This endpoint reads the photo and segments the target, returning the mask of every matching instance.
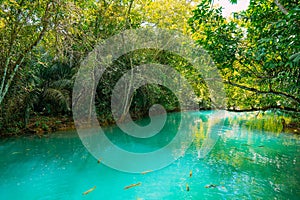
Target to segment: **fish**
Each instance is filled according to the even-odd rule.
[[[129,186],[124,187],[124,190],[134,187],[141,185],[141,182],[138,183],[129,185]]]
[[[101,159],[98,159],[97,162],[99,165],[101,163]]]
[[[149,170],[141,172],[141,174],[146,174],[152,172],[152,170]]]
[[[192,176],[192,170],[190,170],[189,175],[191,178]]]
[[[249,161],[254,162],[254,160],[250,158],[245,157],[243,158]]]
[[[93,188],[91,188],[88,190],[84,192],[83,191],[83,195],[87,195],[88,194],[97,188],[96,187],[95,185]]]
[[[205,188],[216,188],[218,186],[214,184],[209,184],[211,185],[206,185]]]
[[[251,146],[249,144],[243,143],[242,146]]]
[[[189,185],[187,183],[186,185],[186,191],[189,191],[190,189]]]

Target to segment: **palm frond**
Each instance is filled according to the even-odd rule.
[[[43,96],[45,101],[47,101],[53,104],[56,104],[61,107],[61,110],[68,110],[70,109],[69,102],[69,96],[68,91],[64,90],[61,90],[53,88],[47,88],[44,92]]]
[[[73,81],[68,79],[59,79],[61,80],[53,81],[54,82],[50,83],[50,87],[52,88],[59,89],[66,89],[71,90],[73,86]]]

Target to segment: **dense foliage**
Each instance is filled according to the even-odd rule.
[[[300,84],[299,80],[300,70],[300,9],[298,1],[276,1],[270,0],[256,1],[252,0],[247,10],[240,13],[236,13],[229,19],[225,19],[221,13],[221,8],[215,9],[211,7],[210,1],[202,1],[194,11],[194,15],[189,22],[192,28],[196,42],[204,47],[210,54],[220,70],[223,76],[224,81],[227,85],[228,99],[228,108],[232,109],[253,110],[275,108],[294,111],[299,111],[300,105]]]
[[[149,26],[179,31],[194,38],[197,43],[207,50],[220,70],[226,87],[228,98],[227,108],[233,110],[264,110],[272,108],[298,112],[300,107],[299,81],[300,43],[300,12],[299,3],[295,0],[275,0],[251,1],[249,7],[246,11],[234,14],[229,20],[223,17],[220,8],[214,8],[212,1],[150,0],[125,0],[121,1],[109,0],[98,1],[92,0],[43,0],[37,1],[15,0],[2,0],[0,7],[0,36],[1,40],[0,63],[0,132],[21,132],[26,130],[29,120],[37,116],[71,116],[71,95],[75,76],[81,62],[97,43],[123,30]],[[157,56],[157,52],[150,50],[140,50],[119,58],[110,69],[106,71],[98,86],[95,101],[99,120],[101,124],[113,123],[110,108],[110,99],[112,87],[127,69],[144,63],[155,62],[172,66],[191,82],[196,94],[199,95],[199,103],[202,109],[210,109],[210,103],[209,96],[200,75],[190,70],[190,64],[180,57],[164,52]],[[155,103],[161,103],[169,111],[179,110],[179,106],[175,97],[167,88],[157,85],[146,85],[135,92],[133,97],[129,98],[127,102],[130,107],[123,112],[130,112],[133,117],[137,118],[147,115],[149,107]]]

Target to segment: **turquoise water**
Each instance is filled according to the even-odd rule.
[[[290,134],[278,134],[261,130],[250,130],[246,120],[237,120],[246,114],[228,114],[222,126],[218,125],[221,131],[214,147],[205,158],[198,159],[199,148],[210,129],[214,130],[209,117],[200,123],[196,121],[191,122],[195,131],[193,143],[182,157],[163,169],[145,174],[134,174],[122,172],[110,168],[98,162],[84,147],[75,131],[58,132],[44,138],[26,137],[3,139],[0,142],[0,199],[123,199],[147,199],[239,199],[300,199],[300,140],[298,136]],[[127,137],[115,126],[109,127],[105,129],[108,136],[116,145],[128,150],[135,150],[139,152],[146,152],[159,148],[169,142],[173,137],[172,133],[176,128],[177,120],[171,120],[164,128],[159,137],[154,138],[148,142],[141,143],[136,139]],[[191,116],[208,117],[212,112],[192,112]],[[141,182],[141,185],[124,190],[124,186]],[[95,190],[86,195],[81,194],[96,185]],[[179,113],[169,114],[170,119],[176,118]],[[150,121],[146,119],[137,122],[143,125]],[[185,190],[188,183],[189,191]],[[188,175],[192,170],[192,176]]]

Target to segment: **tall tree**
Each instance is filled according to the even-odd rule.
[[[58,5],[58,1],[41,0],[43,1],[29,1],[21,0],[17,1],[11,0],[6,0],[1,3],[0,18],[0,36],[1,40],[0,63],[0,73],[2,74],[0,84],[0,104],[2,103],[9,89],[16,74],[26,58],[39,43],[42,39],[47,31],[52,20],[53,13]]]

